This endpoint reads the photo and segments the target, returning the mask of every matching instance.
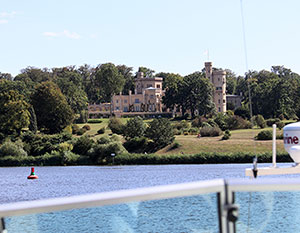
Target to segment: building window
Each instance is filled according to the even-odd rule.
[[[218,101],[219,105],[221,101],[220,100],[219,98]]]
[[[128,107],[126,105],[123,110],[124,112],[128,112]]]
[[[119,106],[116,106],[116,110],[119,110]]]
[[[124,100],[124,103],[127,103],[127,100]]]
[[[221,112],[221,108],[219,106],[218,111]]]
[[[154,95],[150,95],[150,99],[153,99],[154,97]]]
[[[140,111],[140,107],[139,106],[135,106],[135,111],[138,112]]]
[[[120,101],[116,100],[116,104],[117,103]]]
[[[135,103],[140,103],[139,99],[135,99]]]
[[[147,84],[147,88],[152,87],[152,84]]]
[[[227,102],[225,101],[227,100],[223,99],[223,103]]]
[[[159,88],[160,88],[160,85],[158,83],[156,87]]]
[[[222,87],[216,87],[216,90],[222,90]]]

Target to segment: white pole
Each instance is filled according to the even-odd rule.
[[[273,133],[272,148],[272,161],[273,167],[276,167],[276,124],[274,124],[272,125],[273,129]]]

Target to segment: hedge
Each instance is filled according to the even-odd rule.
[[[207,153],[203,152],[198,154],[188,155],[176,154],[178,155],[166,155],[144,154],[122,154],[115,157],[114,161],[114,165],[149,165],[172,164],[211,164],[246,163],[252,163],[255,154],[247,153]],[[42,156],[30,156],[18,157],[8,156],[0,158],[0,167],[15,166],[60,166],[65,165],[62,156],[49,154]],[[258,158],[258,163],[271,163],[272,159],[272,152],[268,153],[264,153],[256,154]],[[90,160],[87,156],[81,156],[75,161],[67,165],[93,165]],[[277,153],[277,162],[292,162],[292,160],[288,154],[289,153]],[[111,164],[110,160],[102,165],[106,165]]]

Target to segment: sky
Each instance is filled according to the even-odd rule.
[[[238,75],[242,75],[248,70],[270,70],[272,65],[283,65],[295,72],[300,74],[300,65],[297,60],[300,53],[300,13],[300,0],[168,0],[29,0],[0,0],[0,73],[10,73],[14,76],[20,73],[22,69],[31,66],[41,68],[61,67],[71,65],[79,66],[86,64],[93,66],[109,62],[119,65],[133,67],[135,72],[142,65],[158,72],[170,72],[186,75],[202,69],[206,61],[212,61],[216,68],[230,69]],[[243,10],[246,47],[246,56],[245,56],[241,10],[241,5]]]

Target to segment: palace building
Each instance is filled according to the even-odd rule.
[[[128,95],[122,95],[122,93],[112,96],[112,104],[108,103],[104,103],[97,105],[93,104],[89,105],[88,109],[90,115],[96,115],[109,116],[112,112],[116,117],[140,115],[172,115],[175,111],[165,108],[162,102],[162,98],[164,94],[162,87],[163,78],[159,77],[144,77],[143,72],[138,72],[136,80],[134,94],[130,90]],[[222,70],[214,70],[212,66],[212,62],[205,62],[205,71],[206,77],[210,80],[214,87],[213,98],[217,112],[226,113],[226,101],[227,97],[226,92],[226,72]],[[230,95],[228,99],[231,103],[232,95]],[[240,101],[239,99],[238,105],[240,105]]]

